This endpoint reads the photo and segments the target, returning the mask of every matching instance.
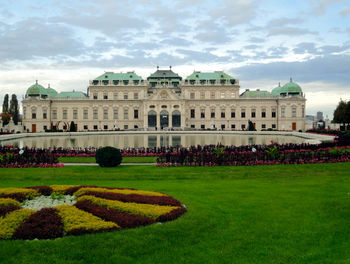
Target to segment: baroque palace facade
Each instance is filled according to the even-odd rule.
[[[120,73],[107,72],[89,82],[87,93],[73,91],[59,93],[51,87],[45,88],[37,82],[28,89],[22,102],[23,106],[23,124],[27,132],[42,132],[49,129],[68,130],[72,120],[78,131],[111,130],[121,129],[126,130],[178,130],[201,129],[236,130],[247,130],[249,119],[254,125],[257,130],[305,130],[305,97],[300,86],[291,80],[283,86],[278,86],[270,92],[257,90],[253,91],[246,90],[240,94],[240,88],[238,80],[221,71],[206,73],[196,71],[184,79],[170,69],[161,71],[157,66],[157,71],[152,74],[145,80],[134,72]]]

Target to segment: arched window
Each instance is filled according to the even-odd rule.
[[[156,127],[156,112],[152,110],[148,112],[148,127]]]
[[[181,115],[180,111],[176,110],[172,112],[172,127],[180,127],[181,125]]]
[[[164,110],[163,109],[160,113],[160,123],[161,129],[164,128],[169,127],[169,115],[168,111]]]

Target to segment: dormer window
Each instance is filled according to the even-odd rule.
[[[109,80],[103,80],[103,84],[106,85],[110,84],[109,83]]]
[[[113,84],[116,85],[120,84],[119,83],[119,80],[113,80]]]

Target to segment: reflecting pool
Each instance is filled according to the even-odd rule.
[[[17,147],[28,147],[47,148],[51,147],[76,148],[111,146],[119,148],[133,148],[148,147],[171,146],[178,146],[180,145],[186,147],[190,146],[214,144],[232,145],[237,146],[255,144],[270,144],[271,140],[276,143],[282,144],[287,143],[294,143],[298,144],[306,142],[307,139],[294,136],[280,135],[253,135],[231,134],[132,134],[134,135],[119,134],[101,135],[96,134],[92,135],[68,136],[29,137],[3,141],[0,141],[0,145],[13,145]]]

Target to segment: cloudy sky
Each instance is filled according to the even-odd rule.
[[[156,66],[167,68],[172,65],[174,71],[185,77],[195,71],[208,71],[223,70],[240,80],[241,92],[247,89],[259,89],[271,91],[280,81],[282,85],[288,82],[290,77],[302,87],[307,97],[307,114],[315,114],[319,109],[330,116],[340,99],[350,100],[350,1],[340,0],[174,0],[64,0],[1,0],[0,11],[0,100],[2,105],[4,93],[16,93],[20,99],[25,93],[26,89],[38,79],[46,88],[49,82],[57,91],[86,90],[89,81],[106,71],[113,71],[117,72],[134,70],[145,78],[156,70]]]

